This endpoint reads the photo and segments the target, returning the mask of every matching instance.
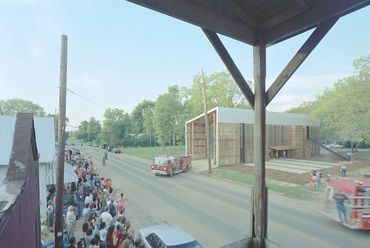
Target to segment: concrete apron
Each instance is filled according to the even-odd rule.
[[[266,169],[272,169],[287,172],[301,174],[305,173],[310,172],[313,170],[317,170],[331,168],[340,164],[336,163],[331,163],[315,161],[306,160],[290,159],[276,159],[272,160],[266,161]],[[254,167],[254,163],[249,163],[245,165],[247,166]]]

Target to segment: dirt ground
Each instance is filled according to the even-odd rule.
[[[310,173],[309,172],[301,174],[293,173],[270,169],[266,169],[266,177],[270,179],[274,179],[280,181],[298,184],[305,184],[309,182]],[[318,156],[310,158],[310,160],[315,161],[328,162],[335,163],[339,163],[338,165],[328,169],[323,169],[319,170],[323,173],[323,178],[328,177],[328,175],[333,176],[341,174],[341,166],[339,162],[344,161],[340,159],[333,155],[326,155],[324,156]],[[350,163],[347,160],[347,173],[349,173],[366,168],[370,168],[370,160],[364,159],[358,159]],[[241,165],[232,165],[222,167],[229,170],[244,172],[242,173],[253,174],[254,172],[254,168],[249,166]]]

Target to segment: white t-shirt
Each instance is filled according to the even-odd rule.
[[[105,222],[106,224],[106,229],[108,229],[110,227],[112,219],[113,219],[110,213],[108,212],[104,212],[102,213],[101,213],[100,217],[102,222]]]
[[[66,215],[66,224],[70,224],[76,221],[76,216],[73,211],[68,211]]]
[[[107,231],[106,229],[103,229],[99,231],[100,240],[104,242],[106,241]]]
[[[89,195],[85,197],[85,205],[88,204],[92,204],[93,202],[93,196],[94,195],[90,194]]]

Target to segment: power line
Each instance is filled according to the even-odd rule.
[[[67,88],[67,91],[73,94],[82,98],[87,101],[89,101],[89,102],[94,104],[105,109],[109,108],[105,106],[86,97],[83,96]]]
[[[66,126],[73,128],[78,129],[78,127],[71,125],[67,124]]]

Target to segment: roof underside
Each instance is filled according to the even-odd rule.
[[[308,30],[318,26],[318,24],[332,17],[340,17],[366,6],[369,5],[370,0],[272,0],[199,0],[127,0],[129,1],[177,18],[201,27],[243,42],[252,45],[256,45],[257,41],[257,36],[261,36],[267,45],[271,45],[289,38]]]

